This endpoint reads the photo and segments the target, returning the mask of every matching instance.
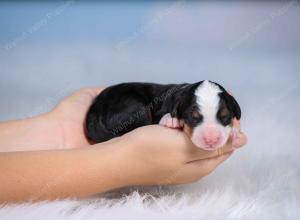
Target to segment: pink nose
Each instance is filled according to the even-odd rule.
[[[204,130],[203,135],[203,142],[207,145],[211,145],[209,146],[216,145],[220,140],[220,136],[221,136],[219,131],[213,128],[208,128]]]

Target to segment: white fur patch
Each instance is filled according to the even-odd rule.
[[[222,92],[218,86],[206,80],[196,89],[195,94],[197,98],[197,103],[199,106],[201,110],[201,112],[204,117],[204,121],[207,122],[207,121],[214,122],[216,121],[216,117],[215,117],[218,110],[218,107],[220,99],[218,95],[218,94]]]

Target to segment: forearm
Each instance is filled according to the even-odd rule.
[[[38,150],[42,150],[53,149],[54,147],[59,148],[63,145],[62,141],[58,138],[61,134],[59,124],[53,121],[47,114],[27,119],[18,120],[14,121],[2,122],[0,124],[0,152],[21,151]]]
[[[82,197],[103,192],[126,185],[126,173],[124,164],[122,164],[122,158],[119,153],[123,143],[115,142],[110,142],[94,147],[81,149],[48,151],[24,152],[0,153],[0,202],[10,202],[29,201],[44,200],[71,197]]]

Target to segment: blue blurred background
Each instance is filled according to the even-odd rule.
[[[289,112],[290,121],[284,123],[296,125],[295,118],[298,122],[300,69],[300,9],[298,1],[161,1],[70,1],[0,1],[0,120],[6,120],[33,116],[51,109],[62,98],[78,88],[93,86],[104,86],[127,81],[147,81],[164,83],[177,82],[193,82],[205,79],[217,81],[233,92],[241,104],[244,111],[245,124],[260,116],[269,117],[280,122],[282,114]]]

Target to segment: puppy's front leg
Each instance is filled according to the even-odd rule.
[[[170,128],[182,128],[183,126],[183,122],[177,118],[172,117],[170,113],[166,114],[161,118],[161,119],[159,123],[159,125],[160,125]]]

